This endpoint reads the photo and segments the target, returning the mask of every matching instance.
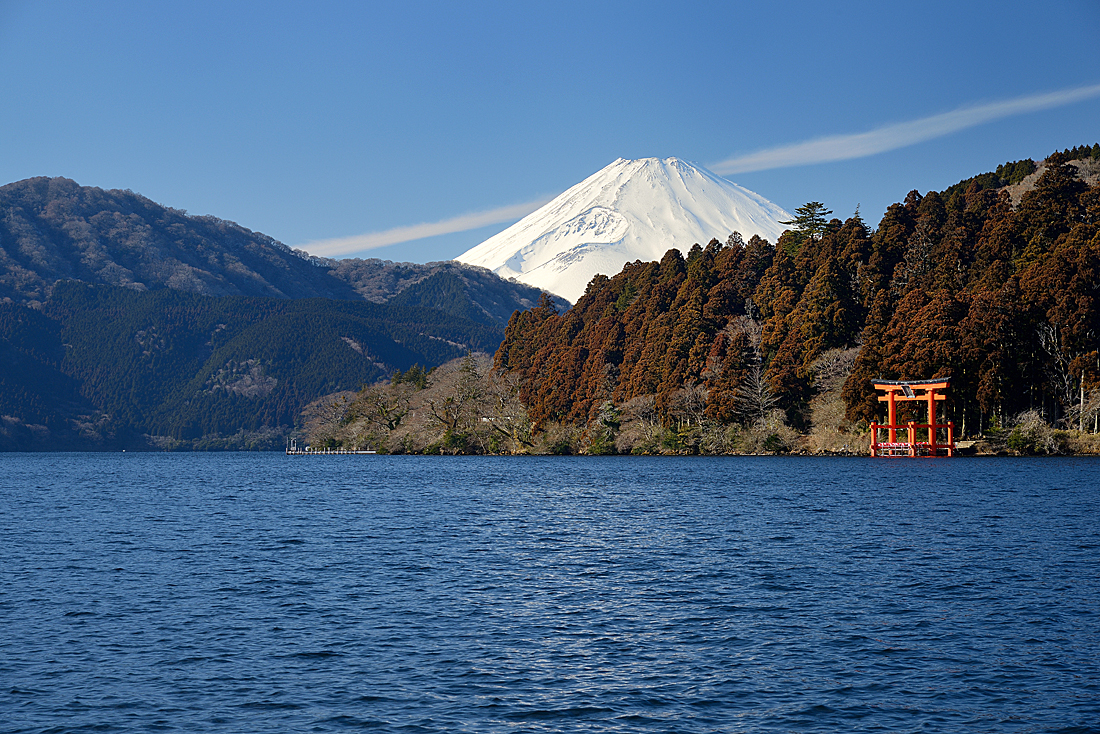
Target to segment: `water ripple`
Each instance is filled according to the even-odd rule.
[[[1096,732],[1100,716],[1100,470],[1093,460],[922,461],[843,459],[537,459],[374,457],[287,458],[281,455],[125,455],[0,455],[0,730],[15,732],[125,731],[170,729],[239,731],[526,732],[903,731]]]

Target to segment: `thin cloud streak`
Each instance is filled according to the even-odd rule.
[[[550,201],[549,197],[524,203],[464,215],[436,222],[404,226],[377,232],[353,236],[313,241],[300,247],[311,254],[326,257],[336,257],[429,237],[467,231],[490,225],[519,219],[531,213]]]
[[[724,175],[860,158],[912,145],[1002,118],[1066,105],[1100,96],[1100,84],[1061,91],[1027,96],[1004,101],[969,107],[908,122],[894,124],[863,133],[832,136],[765,150],[743,156],[728,159],[709,167],[716,173]]]

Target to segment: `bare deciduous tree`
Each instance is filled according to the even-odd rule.
[[[480,416],[477,403],[481,400],[485,391],[482,374],[488,367],[481,355],[468,354],[457,367],[452,363],[438,368],[432,375],[433,396],[428,398],[427,403],[429,414],[448,431],[468,431]]]
[[[858,347],[846,349],[835,348],[826,351],[813,363],[814,387],[817,392],[822,393],[839,388],[847,378],[850,373],[860,351]]]
[[[773,393],[765,375],[765,371],[761,363],[758,359],[736,390],[738,410],[746,418],[746,422],[753,424],[762,424],[778,405],[778,400]]]
[[[531,447],[533,427],[528,417],[526,409],[519,398],[520,380],[518,375],[500,370],[494,370],[489,373],[485,396],[488,410],[483,410],[482,418],[487,418],[491,429],[501,434],[513,443],[513,450],[519,446]]]
[[[357,414],[355,418],[361,416],[370,425],[390,431],[395,430],[409,412],[411,396],[415,391],[415,385],[403,384],[383,384],[370,386],[361,390],[356,400],[355,410]]]
[[[685,425],[701,425],[704,417],[709,391],[699,383],[693,383],[673,392],[670,398],[669,411],[671,415],[677,419],[681,426]]]
[[[1048,358],[1045,367],[1047,378],[1057,400],[1063,407],[1072,409],[1077,397],[1077,380],[1071,372],[1072,357],[1066,354],[1063,348],[1059,327],[1045,322],[1039,325],[1037,329],[1040,344]]]

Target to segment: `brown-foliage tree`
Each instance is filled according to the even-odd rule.
[[[872,233],[857,213],[845,221],[815,222],[814,233],[786,232],[774,247],[757,236],[746,242],[738,234],[691,249],[686,256],[672,249],[658,262],[629,264],[615,277],[596,276],[572,310],[558,314],[548,302],[512,317],[495,365],[518,376],[520,396],[536,426],[555,420],[585,425],[607,407],[652,395],[657,415],[668,425],[685,420],[705,393],[702,415],[720,423],[746,420],[739,403],[753,374],[765,381],[769,395],[796,425],[807,425],[810,401],[820,388],[814,374],[816,361],[829,350],[861,347],[841,392],[851,421],[876,419],[881,411],[870,380],[952,377],[953,418],[964,432],[981,431],[995,421],[1034,408],[1050,420],[1083,413],[1087,396],[1100,387],[1100,190],[1080,181],[1067,153],[1050,156],[1034,186],[1014,208],[1004,185],[1021,181],[1022,160],[958,184],[942,194],[910,192],[901,203],[890,206]]]

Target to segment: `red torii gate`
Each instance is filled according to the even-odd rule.
[[[955,451],[953,421],[942,425],[936,422],[936,401],[945,401],[950,378],[940,378],[931,380],[903,381],[872,380],[875,390],[885,391],[885,395],[878,396],[878,401],[888,403],[888,424],[871,423],[870,456],[953,456]],[[897,425],[896,402],[924,401],[927,405],[928,423],[920,424],[910,421],[904,425]],[[916,429],[927,429],[927,442],[916,441]],[[896,437],[899,428],[907,431],[907,441],[899,442]],[[882,428],[888,430],[888,442],[879,442],[879,432]],[[946,443],[939,443],[937,434],[940,429],[946,429]]]

